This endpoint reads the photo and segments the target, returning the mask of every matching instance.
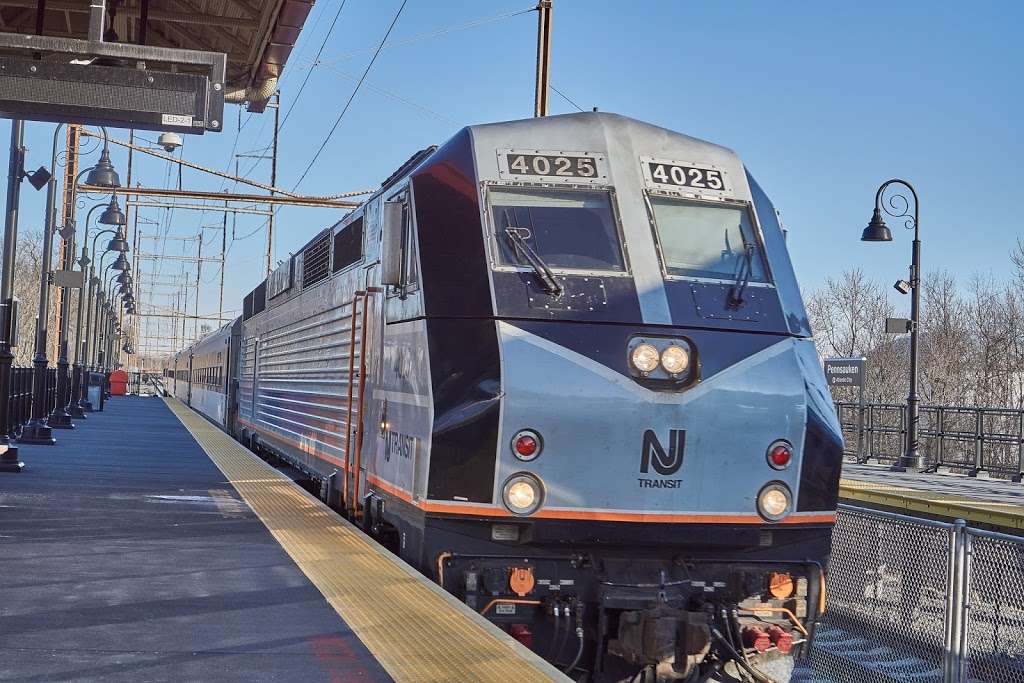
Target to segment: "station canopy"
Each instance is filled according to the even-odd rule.
[[[313,0],[108,0],[106,41],[225,53],[227,58],[225,102],[247,103],[250,111],[262,111],[276,89],[284,67],[313,5]],[[0,0],[0,32],[42,35],[61,38],[88,39],[90,4],[87,0]]]

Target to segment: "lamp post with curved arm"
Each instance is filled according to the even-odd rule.
[[[49,317],[49,275],[51,266],[56,187],[56,177],[52,174],[47,184],[46,209],[42,250],[41,272],[33,370],[32,395],[30,420],[24,427],[19,442],[29,444],[52,445],[56,443],[51,427],[48,423],[45,401],[46,391],[46,374],[49,363],[46,353]],[[64,124],[58,124],[54,131],[52,160],[51,169],[56,169],[58,135]]]
[[[862,241],[892,241],[892,234],[882,217],[883,212],[894,218],[905,219],[904,224],[908,229],[913,229],[912,258],[909,274],[909,282],[898,281],[895,289],[905,294],[909,285],[911,298],[909,391],[907,401],[907,428],[904,452],[892,469],[898,471],[919,471],[925,467],[919,448],[919,410],[918,387],[920,309],[921,285],[921,243],[919,233],[919,200],[916,190],[908,181],[894,178],[883,183],[877,190],[872,218],[862,234]],[[884,199],[885,191],[896,184],[909,190],[913,201],[913,206],[904,194],[895,193]]]
[[[91,252],[88,252],[89,223],[87,217],[85,238],[79,262],[84,273],[88,265],[88,293],[84,291],[79,299],[79,307],[76,328],[76,354],[70,411],[74,414],[91,411],[93,407],[88,397],[90,364],[89,351],[92,318],[96,293],[96,283],[95,270],[97,242],[101,236],[108,234],[113,235],[113,239],[108,243],[106,251],[100,258],[122,247],[127,248],[127,243],[121,238],[120,227],[127,222],[116,201],[116,196],[112,196],[110,203],[101,215],[99,221],[102,225],[116,225],[116,229],[101,230],[93,237]]]
[[[52,428],[73,428],[72,416],[68,409],[72,400],[72,383],[69,370],[68,335],[70,304],[70,289],[62,286],[60,326],[58,332],[58,379],[56,395],[56,404],[47,420]],[[88,173],[87,184],[111,189],[120,187],[119,178],[110,161],[108,136],[104,127],[103,131],[104,145],[100,159],[94,167],[81,171],[75,178],[71,188],[71,202],[75,201],[79,178]],[[75,257],[75,232],[71,230],[64,233],[64,261],[62,267],[69,272],[73,268]],[[53,150],[56,154],[56,132]]]
[[[84,361],[83,338],[83,325],[85,314],[85,305],[88,298],[87,286],[91,292],[91,282],[84,282],[78,300],[75,331],[74,354],[74,363],[72,367],[71,388],[66,410],[74,418],[85,418],[84,407],[81,402]],[[101,225],[121,226],[127,222],[117,203],[116,195],[111,197],[109,203],[101,202],[91,207],[86,216],[81,256],[78,262],[83,274],[91,278],[92,271],[87,269],[90,263],[88,248],[92,214],[101,207],[105,209],[98,220]],[[115,233],[115,230],[104,230],[98,234]],[[95,253],[96,238],[93,242],[93,256]]]
[[[118,299],[120,291],[132,279],[129,271],[129,265],[123,254],[119,254],[118,261],[110,267],[119,271],[111,277],[107,284],[109,293],[106,313],[107,317],[105,341],[104,346],[104,375],[108,374],[114,369],[113,354],[113,340],[114,332],[118,325],[118,318],[117,313],[122,304]],[[118,263],[124,263],[118,268]],[[117,286],[112,286],[116,280]]]

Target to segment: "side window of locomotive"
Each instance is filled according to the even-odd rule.
[[[412,217],[412,211],[407,195],[402,205],[403,238],[402,243],[403,260],[402,269],[402,280],[406,294],[418,288],[419,274],[415,232]]]
[[[744,271],[749,268],[749,280],[755,282],[768,282],[763,252],[752,225],[749,212],[745,207],[699,203],[661,196],[649,196],[661,254],[666,272],[671,276],[723,279],[734,279],[745,275]]]
[[[362,260],[363,240],[363,218],[361,217],[341,228],[334,236],[333,252],[333,272],[336,273]]]
[[[625,261],[610,194],[606,192],[549,190],[504,190],[493,190],[489,193],[490,207],[499,264],[505,266],[522,267],[528,264],[523,246],[533,251],[549,267],[556,270],[625,271]]]

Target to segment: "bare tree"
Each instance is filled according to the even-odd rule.
[[[845,271],[836,279],[828,278],[822,288],[811,294],[808,301],[808,311],[815,334],[819,352],[823,356],[858,357],[869,357],[866,395],[870,401],[891,401],[893,371],[898,371],[898,352],[893,343],[884,333],[884,320],[892,314],[892,308],[881,285],[868,277],[859,269]],[[837,399],[850,400],[854,398],[851,388],[836,391]]]
[[[963,286],[947,271],[928,273],[923,279],[920,349],[920,394],[924,404],[1006,407],[1024,407],[1024,239],[1019,239],[1009,258],[1014,270],[1004,282],[991,275],[975,275]],[[885,287],[865,276],[861,270],[850,270],[827,282],[808,299],[808,308],[821,356],[867,357],[866,397],[873,402],[902,403],[908,395],[909,337],[884,333],[884,320],[893,314]],[[835,390],[836,400],[855,400],[851,389]]]

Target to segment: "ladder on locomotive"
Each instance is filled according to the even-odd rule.
[[[379,288],[369,287],[365,290],[356,291],[351,304],[351,317],[349,327],[348,377],[345,427],[346,431],[343,463],[344,477],[342,488],[342,500],[348,514],[353,520],[362,516],[360,496],[363,480],[361,458],[364,434],[363,412],[367,366],[366,349],[370,311],[372,307],[372,295],[381,292]]]

